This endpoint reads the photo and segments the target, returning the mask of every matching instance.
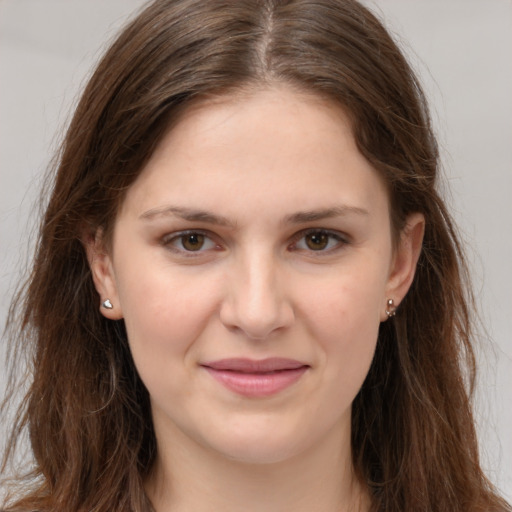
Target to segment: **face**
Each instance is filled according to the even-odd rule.
[[[98,291],[115,306],[102,312],[110,318],[124,318],[135,365],[150,394],[157,439],[178,438],[232,459],[261,463],[282,460],[315,447],[330,435],[349,440],[351,405],[367,374],[376,345],[379,324],[386,319],[386,300],[391,297],[398,304],[411,282],[422,221],[412,219],[397,251],[393,251],[388,196],[380,177],[357,150],[348,120],[340,107],[282,87],[198,105],[188,110],[178,124],[167,134],[127,194],[116,221],[111,251],[104,255],[96,246],[88,250]]]

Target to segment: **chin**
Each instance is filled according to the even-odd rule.
[[[269,443],[267,439],[267,443],[243,443],[239,446],[219,447],[225,458],[231,461],[248,465],[264,465],[277,464],[291,459],[295,456],[299,454],[301,450],[297,447],[293,447],[285,444],[278,444],[274,442]]]
[[[240,424],[235,427],[224,429],[216,434],[210,430],[208,438],[203,438],[203,442],[216,452],[229,460],[245,464],[276,464],[290,459],[307,450],[309,446],[315,444],[313,436],[304,436],[305,432],[298,425],[288,429],[283,425],[266,425],[266,429],[259,425]],[[298,433],[302,434],[299,438]]]

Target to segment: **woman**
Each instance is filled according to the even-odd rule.
[[[82,97],[63,144],[53,190],[43,223],[33,273],[16,306],[24,312],[18,327],[11,319],[11,332],[20,350],[34,350],[34,378],[13,436],[28,428],[36,465],[6,510],[255,510],[440,510],[510,510],[482,474],[469,401],[474,371],[464,260],[450,218],[436,191],[437,150],[420,87],[405,60],[379,22],[356,2],[159,1],[150,4],[122,33],[99,64]]]

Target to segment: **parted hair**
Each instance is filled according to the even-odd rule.
[[[153,465],[156,449],[148,393],[135,370],[122,321],[107,321],[98,310],[99,302],[84,249],[84,237],[101,229],[108,239],[125,194],[164,135],[192,102],[256,87],[284,84],[322,97],[341,105],[350,118],[358,149],[383,178],[389,190],[392,230],[398,238],[408,213],[421,212],[426,220],[423,246],[413,284],[393,320],[381,324],[375,356],[368,375],[352,406],[352,453],[355,471],[370,492],[373,512],[465,512],[510,510],[483,474],[480,464],[471,405],[475,373],[472,324],[469,313],[472,301],[463,254],[457,234],[438,189],[438,151],[422,89],[405,58],[378,18],[354,0],[156,0],[146,6],[123,30],[105,54],[85,88],[51,170],[49,198],[41,226],[31,273],[12,304],[6,330],[14,354],[24,354],[29,364],[31,383],[16,416],[14,428],[3,459],[3,474],[15,474],[16,441],[26,431],[34,459],[30,470],[17,474],[4,508],[8,511],[73,512],[152,511],[143,484]],[[3,413],[13,401],[14,383],[3,405]]]

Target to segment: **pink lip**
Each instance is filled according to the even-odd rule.
[[[273,395],[285,389],[294,383],[306,372],[310,366],[295,360],[280,358],[270,358],[262,360],[255,360],[235,358],[202,363],[201,366],[207,370],[211,376],[230,390],[238,394],[248,397],[264,397]]]

